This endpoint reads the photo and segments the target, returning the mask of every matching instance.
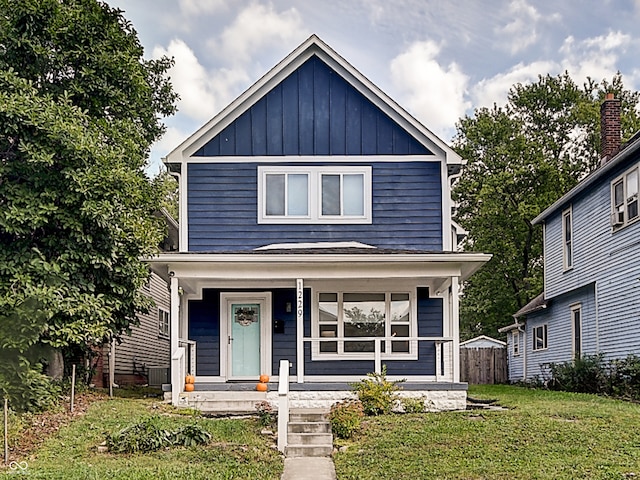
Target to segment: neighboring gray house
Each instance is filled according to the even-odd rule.
[[[638,189],[640,157],[640,133],[636,135],[620,150],[620,102],[609,93],[602,107],[602,165],[532,221],[544,227],[544,292],[514,315],[515,322],[499,331],[508,333],[509,381],[528,380],[545,377],[549,362],[566,362],[579,355],[604,354],[608,359],[623,358],[630,354],[640,354],[640,333],[637,327],[640,322],[640,226],[638,206]]]
[[[111,367],[113,370],[112,381],[116,385],[148,384],[158,386],[169,381],[170,353],[170,296],[167,282],[155,273],[151,273],[148,283],[142,287],[142,292],[151,297],[155,303],[148,313],[138,315],[139,325],[132,327],[130,335],[123,335],[120,343],[107,344],[97,352],[95,373],[93,377],[94,384],[99,387],[108,387]],[[157,212],[156,216],[164,220],[167,225],[166,235],[160,247],[163,252],[178,251],[178,224],[165,209]]]

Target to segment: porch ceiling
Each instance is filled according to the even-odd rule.
[[[491,258],[489,254],[452,252],[432,253],[369,253],[291,253],[281,254],[252,252],[248,253],[170,253],[147,259],[153,271],[167,280],[171,276],[177,277],[183,289],[193,294],[205,286],[233,287],[260,286],[291,286],[295,279],[301,278],[307,281],[324,280],[373,279],[382,280],[412,280],[436,290],[446,286],[452,277],[459,277],[460,281],[465,280]]]

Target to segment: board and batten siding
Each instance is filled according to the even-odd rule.
[[[313,56],[194,153],[193,157],[248,156],[369,155],[433,155],[427,148],[410,135],[374,104],[316,56]]]
[[[282,243],[334,241],[357,241],[383,248],[442,250],[442,196],[441,167],[439,162],[384,162],[364,163],[354,160],[353,166],[372,165],[372,224],[334,224],[328,225],[288,224],[258,224],[257,197],[257,163],[192,163],[188,165],[188,251],[228,251],[249,250],[269,244]],[[304,164],[317,166],[327,164],[310,162]],[[286,162],[277,165],[291,165]]]
[[[143,287],[143,293],[152,297],[156,305],[151,307],[148,314],[138,314],[140,324],[131,328],[131,335],[122,335],[122,343],[116,345],[116,359],[114,372],[116,376],[121,375],[134,375],[134,358],[139,368],[143,364],[147,367],[153,366],[169,368],[170,359],[170,342],[168,337],[160,336],[158,311],[159,307],[168,312],[170,311],[170,300],[167,285],[158,275],[152,273],[148,285]],[[108,352],[108,347],[104,350]]]

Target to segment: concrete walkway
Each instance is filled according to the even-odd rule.
[[[284,469],[281,480],[336,480],[336,474],[334,465],[332,459],[328,457],[300,457],[298,458],[285,458]]]

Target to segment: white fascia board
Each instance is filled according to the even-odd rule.
[[[312,35],[302,44],[208,122],[190,136],[164,158],[165,163],[182,163],[225,128],[279,83],[315,54],[343,77],[349,83],[396,122],[448,164],[460,164],[464,163],[461,157],[450,147],[369,80],[330,47],[316,36]]]
[[[266,279],[279,280],[295,278],[321,279],[394,278],[421,278],[459,276],[464,280],[490,259],[492,255],[482,254],[465,254],[455,255],[443,253],[439,254],[350,255],[340,254],[329,255],[297,254],[270,255],[252,254],[163,254],[147,260],[157,273],[173,272],[176,276],[188,278],[225,279]]]

